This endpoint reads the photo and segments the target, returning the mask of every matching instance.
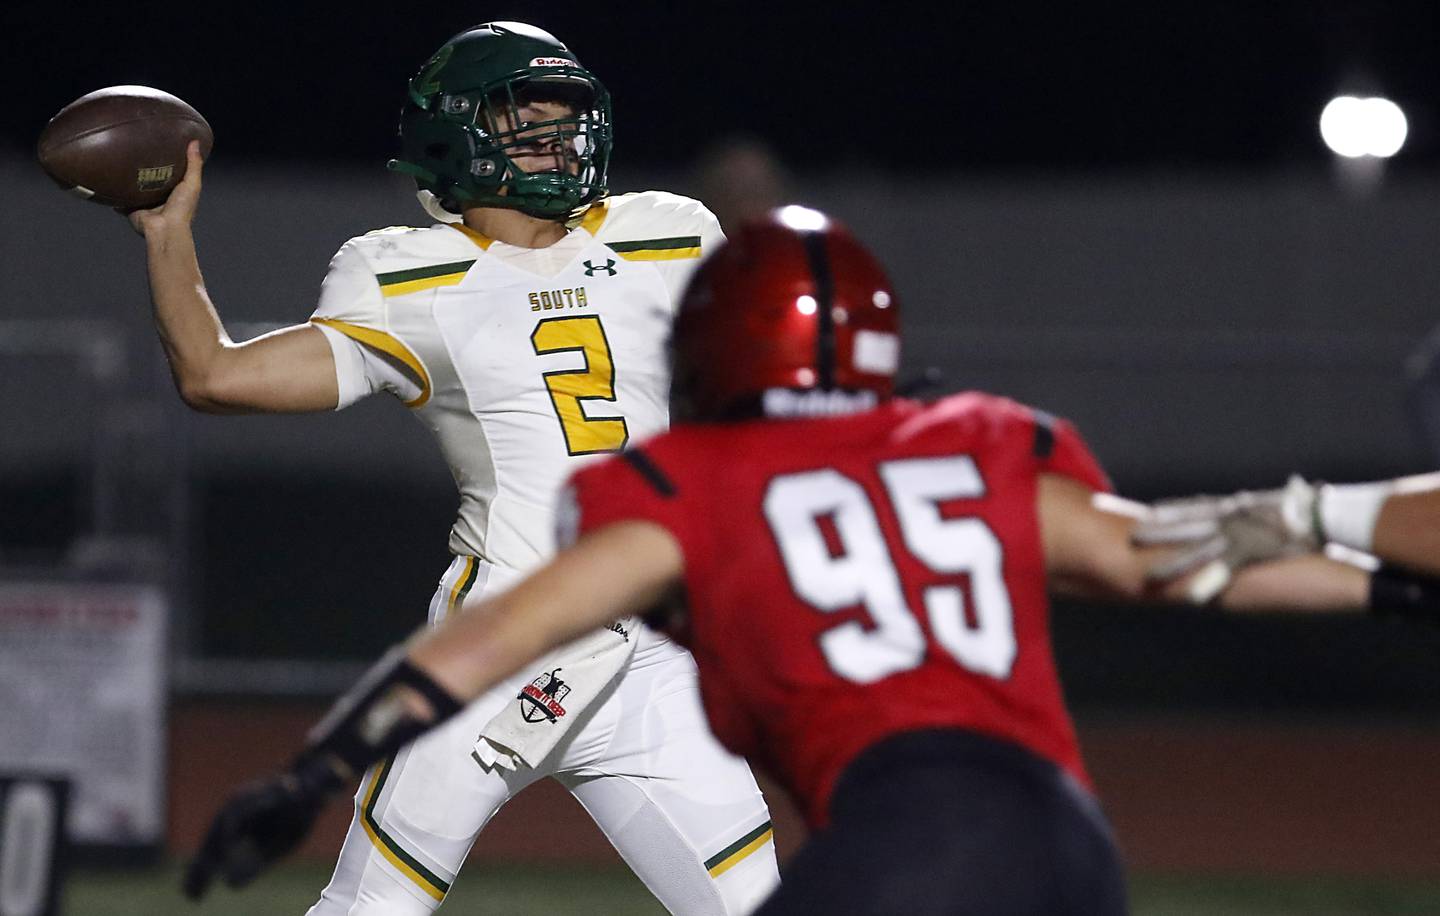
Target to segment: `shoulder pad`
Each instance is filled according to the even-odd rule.
[[[459,282],[484,250],[470,238],[446,224],[425,228],[395,227],[368,233],[350,241],[346,246],[362,256],[379,284],[383,295],[389,297]]]
[[[693,234],[708,232],[717,219],[700,201],[662,191],[632,192],[605,200],[606,216],[597,233],[602,240],[628,238],[633,235],[641,237],[686,232]]]
[[[587,214],[590,227],[582,218],[582,225],[594,232],[599,240],[627,259],[636,260],[663,260],[701,256],[702,240],[718,236],[718,220],[700,201],[662,191],[645,191],[620,195],[606,200],[603,222]]]
[[[385,268],[390,260],[439,259],[454,259],[459,255],[473,256],[481,250],[477,244],[463,233],[447,225],[436,225],[423,228],[395,226],[374,230],[349,240],[348,245],[363,251],[367,258]]]

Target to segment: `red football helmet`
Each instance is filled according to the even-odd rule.
[[[672,408],[675,419],[722,419],[748,416],[846,412],[890,398],[899,359],[898,301],[878,260],[845,228],[816,210],[790,205],[746,224],[699,268],[683,296],[674,326]]]

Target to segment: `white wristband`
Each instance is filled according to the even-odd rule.
[[[1393,481],[1339,485],[1325,485],[1320,488],[1318,511],[1326,540],[1365,552],[1371,552],[1374,532],[1381,506],[1394,490]]]

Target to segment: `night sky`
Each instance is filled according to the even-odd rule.
[[[1242,166],[1263,169],[1326,158],[1315,128],[1320,107],[1338,90],[1376,89],[1400,101],[1411,118],[1411,139],[1396,167],[1440,165],[1436,120],[1440,97],[1440,2],[1347,2],[1062,4],[1041,2],[836,4],[388,3],[295,2],[212,6],[41,3],[13,0],[0,15],[9,98],[0,141],[26,152],[49,115],[73,98],[104,85],[141,82],[171,91],[195,105],[216,128],[217,155],[273,160],[378,161],[389,157],[405,81],[448,35],[486,19],[525,18],[556,33],[610,86],[616,102],[618,156],[638,167],[685,162],[714,138],[741,131],[765,138],[797,172],[858,165],[899,170],[1058,171]]]

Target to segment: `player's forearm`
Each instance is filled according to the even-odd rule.
[[[1205,582],[1216,573],[1209,565],[1189,564],[1185,570],[1172,574],[1165,572],[1181,555],[1169,546],[1145,546],[1135,543],[1132,532],[1151,510],[1147,506],[1108,493],[1095,493],[1072,481],[1048,475],[1042,476],[1039,493],[1043,540],[1052,593],[1076,597],[1142,603],[1180,604],[1197,602],[1196,594],[1212,595],[1222,584]],[[1243,588],[1236,594],[1242,608],[1260,610],[1275,594],[1260,592],[1271,580],[1263,576],[1255,586]]]
[[[1133,546],[1130,535],[1137,519],[1146,511],[1145,506],[1108,494],[1094,492],[1076,481],[1050,474],[1041,476],[1038,491],[1038,508],[1050,587],[1053,593],[1077,597],[1125,601],[1166,600],[1166,596],[1151,583],[1148,573],[1158,552]]]
[[[439,629],[419,634],[407,653],[409,660],[462,702],[469,702],[519,670],[526,663],[603,622],[572,630],[557,615],[545,613],[545,606],[531,606],[523,590],[521,595],[506,594],[487,600],[457,616]]]
[[[232,343],[206,291],[188,225],[147,231],[149,273],[157,328],[169,360],[177,388],[188,406],[207,413],[299,412],[333,410],[338,404],[339,392],[335,361],[329,344],[320,329],[308,324],[284,328],[239,344]]]
[[[473,699],[546,652],[615,621],[654,606],[683,573],[683,553],[668,531],[650,522],[629,521],[606,526],[588,535],[511,589],[465,609],[436,630],[420,635],[408,650],[409,660],[463,702]]]
[[[1361,610],[1377,615],[1404,617],[1435,624],[1440,622],[1440,579],[1395,566],[1386,566],[1370,571],[1315,555],[1303,555],[1251,565],[1240,571],[1218,601],[1223,608],[1240,611],[1345,612]]]
[[[1370,573],[1347,563],[1338,562],[1317,554],[1306,554],[1259,563],[1240,569],[1218,598],[1218,605],[1227,611],[1244,612],[1344,613],[1365,610],[1368,605]]]
[[[213,377],[230,341],[205,289],[190,227],[182,224],[146,235],[149,277],[154,314],[160,339],[167,353],[176,385],[186,402],[199,410],[215,407],[208,395]]]
[[[1440,473],[1399,480],[1394,491],[1381,507],[1374,531],[1373,541],[1374,553],[1386,561],[1432,575],[1440,575]]]

